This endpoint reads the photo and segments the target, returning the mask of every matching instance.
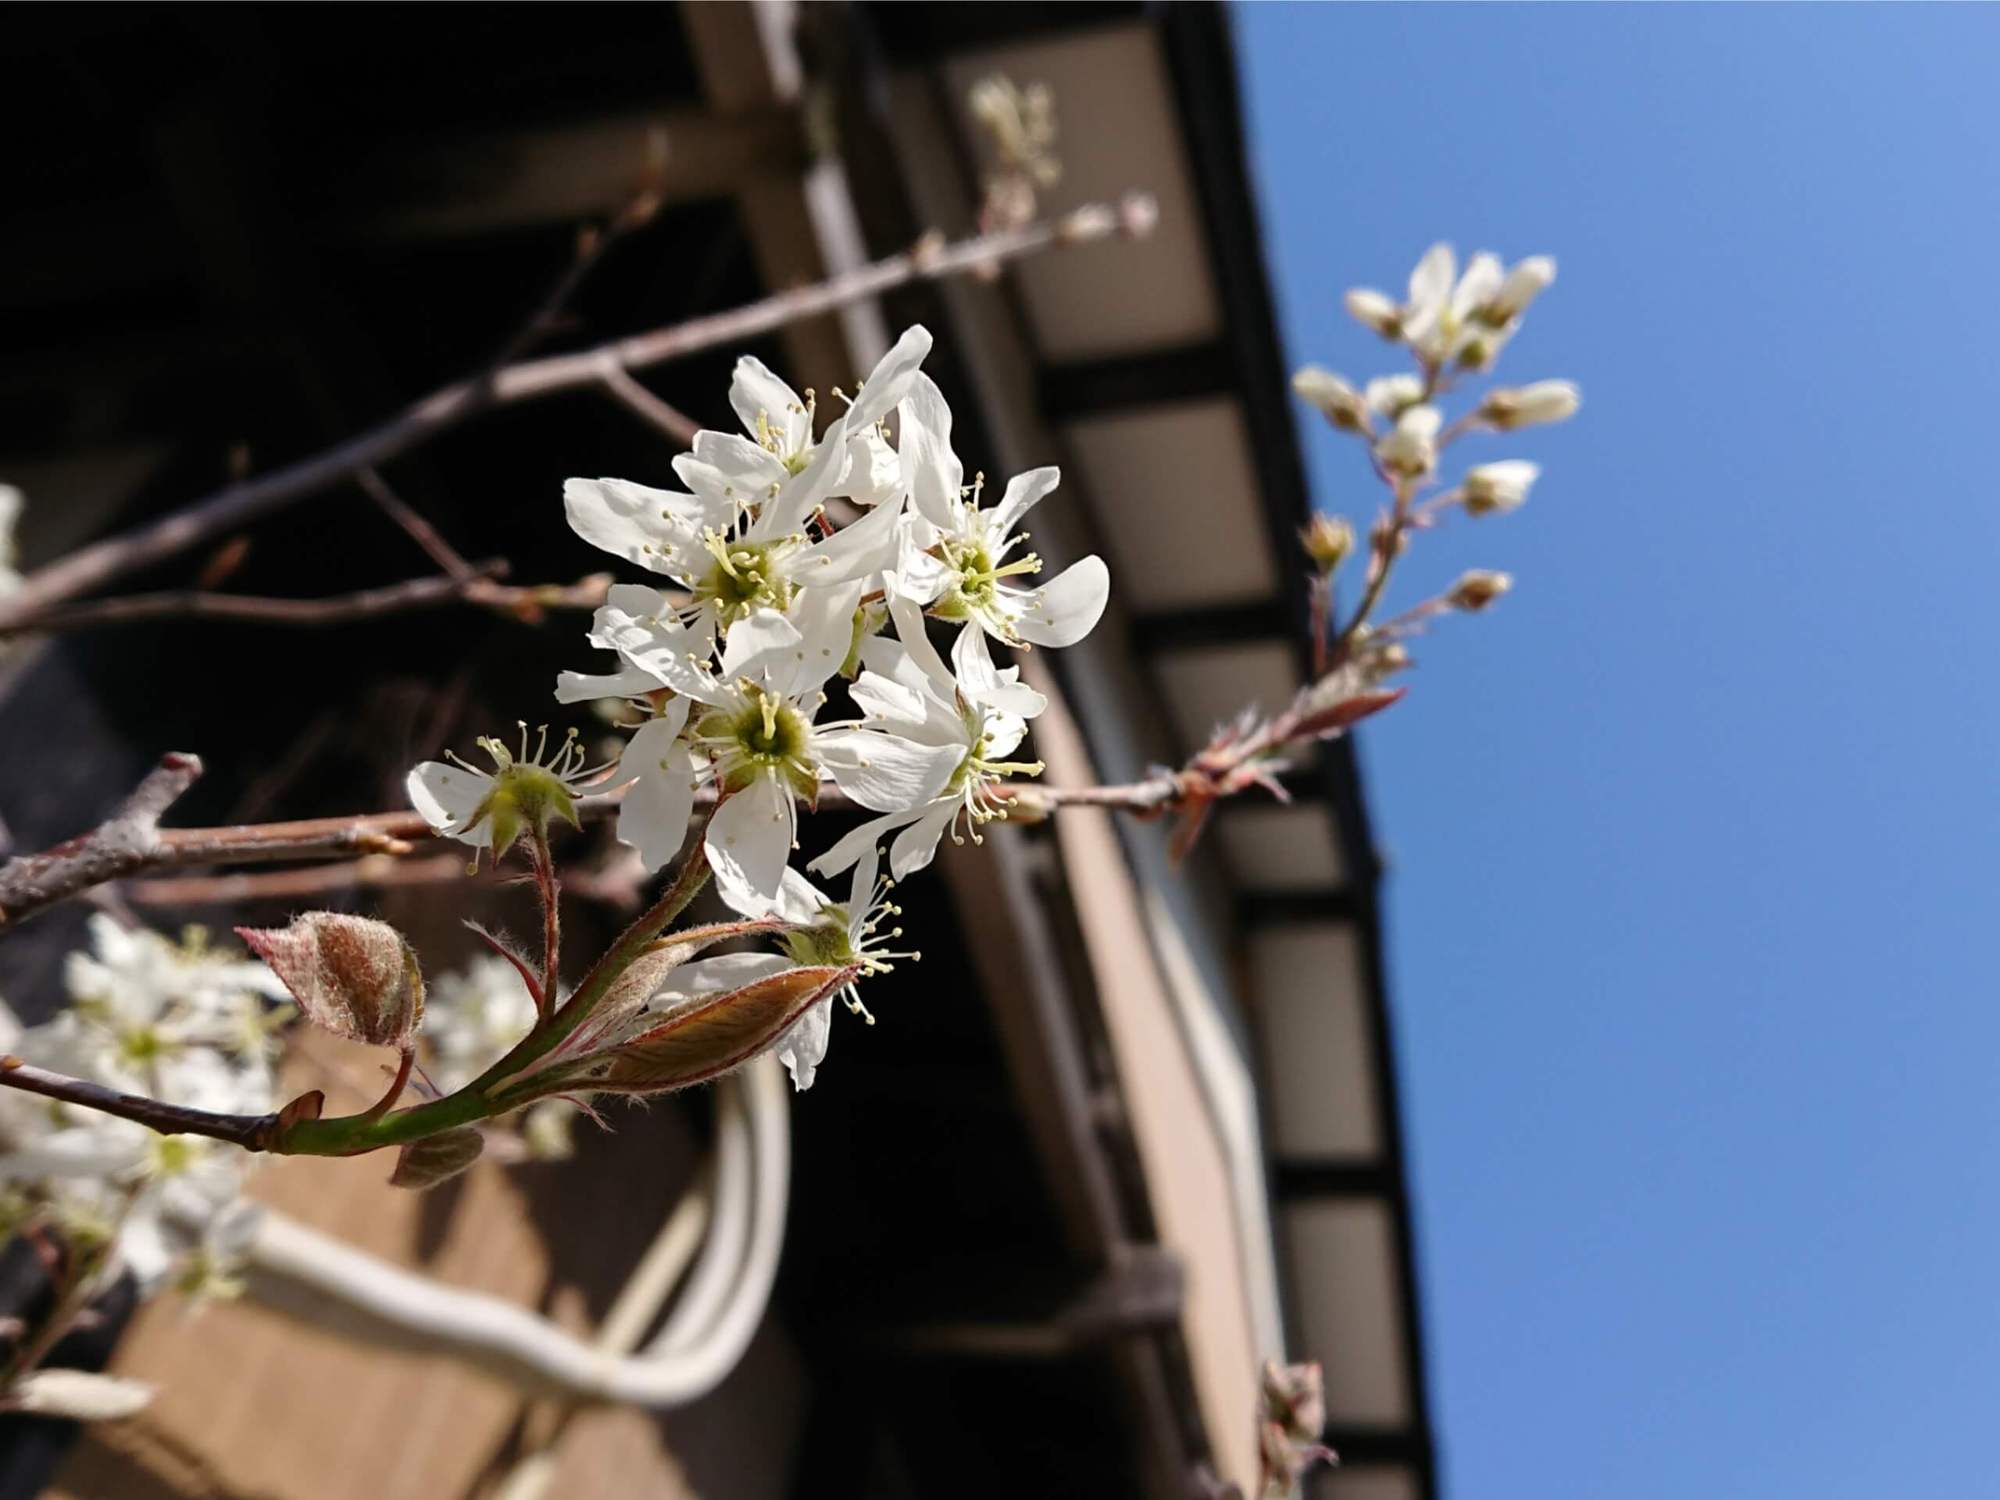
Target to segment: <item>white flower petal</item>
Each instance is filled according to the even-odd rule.
[[[1031,643],[1052,647],[1070,646],[1087,635],[1100,619],[1108,601],[1109,584],[1108,569],[1100,557],[1091,555],[1070,566],[1049,583],[1032,592],[1032,602],[1014,624],[1020,636]]]
[[[656,1009],[666,1009],[681,1001],[738,989],[775,975],[796,966],[785,955],[767,952],[742,952],[697,959],[673,969],[659,991],[652,997]]]
[[[802,397],[791,387],[754,356],[745,355],[739,358],[734,368],[729,395],[730,404],[747,432],[754,436],[758,434],[758,420],[761,414],[770,428],[779,434],[788,452],[803,448],[810,435]]]
[[[893,878],[899,881],[924,868],[934,859],[937,845],[957,813],[958,805],[955,801],[943,801],[933,805],[901,832],[891,846],[891,870]]]
[[[890,831],[904,826],[922,816],[925,810],[890,813],[867,821],[851,830],[821,855],[809,862],[808,868],[819,874],[833,874],[852,865],[873,850],[881,838]]]
[[[695,462],[709,466],[737,491],[737,498],[749,502],[761,501],[773,485],[783,484],[789,473],[780,458],[743,435],[701,429],[695,436],[693,455]],[[686,481],[689,477],[685,461],[677,461],[676,470]]]
[[[904,492],[903,468],[899,455],[886,441],[877,428],[870,427],[848,438],[849,454],[846,477],[843,483],[844,494],[856,504],[869,507],[900,501]]]
[[[803,585],[815,586],[859,579],[894,568],[898,555],[900,504],[885,503],[806,550],[793,567],[793,576]]]
[[[985,519],[989,535],[997,541],[1011,534],[1028,511],[1057,487],[1060,480],[1060,468],[1047,465],[1016,476],[1009,481],[1002,499]]]
[[[695,776],[691,759],[678,737],[689,711],[685,698],[671,701],[668,714],[643,724],[628,743],[620,761],[620,775],[637,776],[620,805],[617,833],[620,840],[635,848],[648,871],[658,871],[674,859],[683,846],[692,810]]]
[[[966,747],[962,744],[922,744],[870,729],[835,730],[815,737],[819,761],[843,792],[865,809],[881,812],[904,810],[924,804],[941,794],[965,756]]]
[[[775,609],[763,608],[754,611],[735,622],[726,633],[721,665],[722,677],[731,681],[745,675],[762,681],[778,673],[789,677],[795,666],[802,639],[800,632],[786,616]]]
[[[1454,252],[1449,244],[1441,242],[1432,246],[1419,261],[1409,280],[1409,301],[1418,308],[1442,307],[1450,297],[1456,277],[1456,264]]]
[[[984,632],[975,621],[963,627],[953,649],[953,660],[961,690],[969,700],[998,709],[1025,719],[1039,715],[1047,707],[1047,699],[1035,689],[1017,681],[1018,669],[1011,669],[1003,675],[993,664]]]
[[[1452,296],[1451,307],[1454,315],[1462,321],[1473,312],[1493,300],[1500,290],[1504,274],[1499,259],[1489,252],[1478,252],[1470,261]]]
[[[911,325],[869,374],[843,418],[847,432],[858,431],[881,420],[909,393],[916,373],[932,346],[932,337],[922,325]]]
[[[568,703],[605,699],[626,699],[656,690],[666,685],[652,673],[629,666],[611,674],[597,675],[566,671],[559,674],[555,691],[557,702]]]
[[[905,482],[917,511],[937,527],[953,529],[964,479],[963,466],[951,448],[951,413],[940,391],[927,375],[914,376],[908,395],[901,401],[899,442]]]
[[[765,910],[777,899],[794,838],[796,811],[790,791],[770,776],[760,776],[748,787],[724,799],[709,825],[705,841],[708,857],[722,898],[738,912]]]
[[[572,529],[587,542],[613,555],[654,572],[673,572],[676,563],[668,551],[685,540],[687,526],[697,522],[707,508],[694,496],[646,487],[625,480],[570,478],[564,486],[565,514]]]
[[[458,838],[479,849],[491,844],[490,828],[485,822],[467,832],[465,827],[487,795],[492,782],[489,777],[438,761],[421,763],[406,777],[406,790],[413,806],[437,832]]]
[[[798,1092],[803,1092],[812,1086],[817,1070],[828,1050],[832,1012],[832,996],[809,1008],[776,1045],[776,1055],[786,1067]]]

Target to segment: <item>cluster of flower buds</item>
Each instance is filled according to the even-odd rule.
[[[1061,164],[1056,152],[1058,132],[1053,93],[1046,84],[1034,83],[1024,87],[997,73],[981,79],[968,90],[967,108],[986,136],[992,160],[985,177],[980,223],[982,233],[1019,227],[1033,220],[1039,193],[1061,181]]]
[[[1046,699],[993,657],[994,647],[1068,646],[1096,625],[1109,595],[1106,565],[1090,555],[1048,580],[1019,523],[1058,486],[1054,467],[1014,477],[996,505],[984,505],[984,476],[968,482],[951,440],[951,411],[922,366],[932,338],[911,327],[823,428],[814,392],[798,393],[754,357],[739,359],[728,396],[742,432],[702,431],[672,466],[684,489],[653,488],[623,479],[571,479],[563,494],[570,526],[588,542],[659,577],[664,586],[613,585],[588,639],[617,658],[608,674],[563,673],[555,688],[559,702],[608,701],[626,713],[630,736],[614,767],[586,768],[572,739],[552,754],[486,745],[495,769],[427,762],[409,776],[412,801],[440,831],[497,852],[524,828],[571,816],[585,786],[626,784],[617,833],[655,870],[680,853],[698,797],[716,801],[702,851],[725,901],[747,919],[778,919],[793,932],[794,961],[866,974],[887,966],[895,930],[875,872],[882,841],[895,881],[929,864],[942,837],[978,840],[980,825],[1007,812],[1006,782],[1042,769],[1014,755]],[[873,816],[810,864],[821,875],[855,872],[846,900],[835,900],[790,866],[800,807],[811,809],[827,784]],[[826,1012],[822,1005],[783,1049],[802,1087],[823,1053]],[[948,652],[932,645],[926,618],[954,628]],[[842,681],[847,712],[828,714],[829,693]]]
[[[1264,1365],[1260,1389],[1259,1438],[1263,1482],[1260,1500],[1295,1500],[1304,1476],[1318,1462],[1338,1462],[1336,1455],[1320,1441],[1326,1417],[1322,1368],[1318,1363],[1282,1364],[1272,1361]]]
[[[1535,298],[1555,281],[1555,260],[1532,256],[1509,268],[1489,252],[1475,255],[1460,274],[1452,247],[1440,243],[1424,254],[1409,279],[1407,299],[1400,303],[1373,289],[1354,289],[1345,296],[1349,313],[1384,339],[1407,347],[1417,369],[1370,379],[1359,387],[1327,369],[1310,365],[1295,374],[1294,389],[1336,429],[1360,437],[1393,499],[1371,529],[1360,609],[1336,632],[1331,609],[1332,576],[1354,548],[1354,530],[1345,520],[1318,516],[1300,538],[1316,572],[1313,601],[1321,671],[1344,669],[1368,684],[1402,668],[1410,659],[1400,641],[1438,612],[1484,610],[1512,586],[1507,574],[1481,570],[1466,573],[1450,590],[1378,627],[1369,618],[1390,568],[1407,547],[1409,538],[1455,506],[1473,518],[1509,512],[1524,504],[1541,470],[1526,460],[1503,460],[1470,467],[1455,485],[1428,499],[1418,499],[1437,479],[1443,451],[1460,436],[1477,431],[1505,431],[1564,420],[1579,408],[1577,386],[1561,379],[1487,391],[1466,413],[1448,424],[1440,400],[1467,377],[1489,371]]]
[[[43,1025],[24,1029],[0,1003],[0,1051],[121,1092],[161,1096],[197,1109],[258,1115],[273,1109],[275,1030],[289,1014],[281,985],[265,966],[209,942],[203,931],[190,928],[179,943],[99,914],[89,920],[91,949],[70,954],[65,977],[72,1004]],[[91,1109],[0,1091],[0,1233],[50,1225],[75,1251],[111,1251],[147,1294],[171,1285],[196,1296],[230,1294],[255,1213],[241,1193],[252,1156],[236,1147],[193,1136],[162,1136],[143,1125]]]

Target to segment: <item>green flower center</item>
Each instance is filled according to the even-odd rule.
[[[961,620],[993,611],[999,602],[999,580],[1007,577],[1040,573],[1043,563],[1032,552],[1012,562],[1001,562],[1007,550],[1025,538],[1025,534],[1011,539],[997,554],[982,540],[948,540],[937,549],[940,557],[956,576],[955,586],[933,607],[933,613],[944,619]]]
[[[727,539],[712,530],[703,539],[713,561],[693,591],[697,601],[714,603],[723,629],[758,609],[766,607],[781,610],[788,607],[797,589],[776,565],[780,544]]]
[[[807,716],[787,699],[745,682],[748,701],[743,707],[708,712],[696,725],[697,737],[711,745],[725,791],[738,792],[762,775],[775,773],[784,777],[798,795],[809,797],[817,793],[818,767],[810,758],[811,726]]]

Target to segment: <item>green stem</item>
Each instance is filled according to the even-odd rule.
[[[688,830],[692,846],[673,882],[654,905],[636,919],[596,962],[566,1003],[512,1050],[464,1088],[444,1098],[376,1118],[364,1114],[294,1123],[270,1146],[276,1153],[301,1155],[351,1155],[402,1144],[491,1117],[510,1108],[488,1096],[493,1086],[527,1068],[561,1045],[598,1006],[615,983],[682,912],[707,883],[710,873],[702,841],[712,808]]]

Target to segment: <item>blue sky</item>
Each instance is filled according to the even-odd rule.
[[[1390,874],[1392,956],[1437,1418],[1452,1497],[1880,1496],[2000,1493],[2000,1001],[1994,980],[2000,716],[1990,684],[2000,525],[1991,436],[2000,414],[1999,8],[1252,7],[1237,9],[1267,233],[1291,353],[1361,377],[1389,369],[1388,350],[1344,317],[1339,293],[1357,282],[1396,291],[1430,241],[1560,257],[1561,275],[1501,364],[1505,377],[1578,379],[1585,407],[1570,425],[1479,441],[1473,457],[1532,457],[1546,473],[1525,510],[1425,539],[1408,559],[1406,591],[1481,564],[1514,572],[1518,589],[1492,613],[1433,635],[1404,704],[1367,726],[1362,746]],[[1359,456],[1314,423],[1309,452],[1319,503],[1365,516],[1376,497]]]

